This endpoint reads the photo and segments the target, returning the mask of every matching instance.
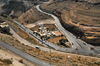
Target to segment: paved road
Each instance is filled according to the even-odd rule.
[[[29,55],[17,49],[10,45],[0,41],[0,46],[1,46],[7,49],[20,56],[29,61],[38,66],[50,66],[50,64],[44,62],[38,59],[36,59],[36,58]]]
[[[32,47],[35,48],[35,47],[39,47],[39,49],[43,51],[46,51],[51,52],[49,51],[54,52],[62,54],[65,54],[65,52],[62,52],[51,49],[44,47],[32,44],[18,35],[17,33],[10,28],[11,32],[16,39],[22,43],[24,43],[24,44]],[[70,53],[68,53],[66,54],[71,55]],[[74,54],[72,54],[72,55],[73,55]]]
[[[31,43],[21,37],[14,31],[10,28],[10,32],[13,34],[13,38],[14,37],[20,42],[26,45],[30,46],[34,48],[39,47],[39,49],[43,51],[46,51],[51,52],[49,51],[53,52],[57,52],[58,54],[58,51],[52,49],[52,50],[48,48],[37,45]]]
[[[17,25],[17,26],[27,33],[29,35],[35,38],[38,42],[46,47],[49,47],[47,46],[54,48],[54,49],[66,52],[70,52],[68,51],[72,52],[75,52],[81,54],[87,55],[91,53],[93,54],[97,54],[93,51],[90,51],[88,47],[88,45],[84,45],[83,43],[84,42],[79,39],[75,39],[77,38],[72,34],[63,28],[63,27],[60,23],[59,19],[55,16],[51,14],[44,12],[43,11],[39,9],[39,5],[36,6],[36,7],[38,11],[42,12],[43,13],[47,14],[51,16],[55,19],[56,23],[57,23],[58,29],[60,29],[61,32],[63,32],[71,44],[73,43],[74,44],[72,48],[67,49],[67,48],[60,47],[49,42],[41,40],[39,37],[34,34],[28,29],[22,25],[18,22],[14,20],[13,20]],[[75,48],[78,48],[78,50],[75,50]]]
[[[39,38],[41,37],[39,37],[34,34],[28,29],[22,25],[18,22],[14,20],[13,20],[17,25],[18,27],[24,31],[29,35],[37,40],[38,42],[46,47],[48,47],[48,46],[54,49],[66,52],[68,52],[68,49],[66,48],[61,47],[47,41],[44,41]]]
[[[82,54],[87,55],[91,53],[93,54],[97,54],[93,51],[90,51],[89,47],[87,46],[89,45],[85,45],[82,43],[84,42],[79,39],[76,39],[76,37],[68,31],[65,29],[63,27],[60,23],[59,19],[55,16],[51,14],[44,12],[38,7],[41,5],[37,5],[36,7],[38,11],[39,11],[48,15],[52,16],[55,20],[59,29],[60,29],[60,31],[64,33],[66,37],[72,45],[73,42],[73,45],[74,43],[73,48],[70,49],[70,51],[74,51],[79,53]],[[78,48],[78,50],[73,50],[76,48]]]

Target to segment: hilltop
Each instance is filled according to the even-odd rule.
[[[2,14],[6,14],[12,17],[13,18],[18,18],[19,17],[24,13],[36,5],[41,3],[49,1],[50,0],[41,0],[43,1],[39,0],[8,0],[10,1],[6,0],[5,1],[4,3],[4,0],[0,0],[1,5],[3,3],[5,4],[0,7],[0,12],[2,9]]]

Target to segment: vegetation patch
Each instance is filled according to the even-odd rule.
[[[2,61],[4,65],[8,66],[13,63],[12,62],[12,61],[8,59],[0,59],[1,63]]]
[[[10,15],[9,14],[12,10],[16,11],[20,11],[19,10],[23,12],[27,11],[26,10],[26,7],[24,5],[22,1],[9,1],[9,4],[5,4],[2,8],[2,9],[6,9],[6,12],[3,13]]]
[[[25,32],[18,27],[17,24],[16,24],[13,22],[12,21],[13,20],[9,18],[11,21],[8,20],[6,20],[8,24],[18,35],[32,43],[38,45],[42,45],[38,43],[35,39],[36,38],[34,38],[30,36]],[[5,18],[6,19],[9,17]]]
[[[100,63],[98,62],[100,59],[98,58],[91,58],[83,56],[75,55],[64,53],[55,52],[45,51],[39,50],[35,48],[33,48],[29,46],[22,44],[14,38],[12,37],[8,37],[1,35],[0,36],[0,40],[5,42],[6,43],[11,45],[22,51],[31,55],[32,56],[44,61],[48,63],[51,63],[52,65],[61,66],[66,66],[64,65],[70,66],[75,64],[79,65],[88,66],[94,65],[92,66],[100,66],[98,64]],[[23,63],[23,62],[22,58],[20,61],[19,59],[19,62]],[[10,63],[9,61],[8,64]],[[70,55],[70,59],[69,57]],[[94,62],[96,63],[93,63]]]

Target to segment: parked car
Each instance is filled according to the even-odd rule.
[[[84,45],[87,45],[85,44],[87,43],[83,42]]]

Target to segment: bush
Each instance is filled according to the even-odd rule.
[[[3,27],[5,28],[0,27],[0,32],[6,34],[11,35],[10,32],[10,28],[8,27]]]
[[[100,65],[100,62],[96,62],[93,64]]]
[[[89,56],[93,56],[92,52],[91,54],[90,52]]]
[[[77,36],[78,34],[81,38],[84,34],[83,31],[79,28],[78,27],[74,27],[73,30],[74,34],[75,32]]]
[[[12,64],[12,61],[8,59],[5,59],[1,61],[9,65],[10,64]]]
[[[23,63],[23,60],[22,59],[18,62]]]

